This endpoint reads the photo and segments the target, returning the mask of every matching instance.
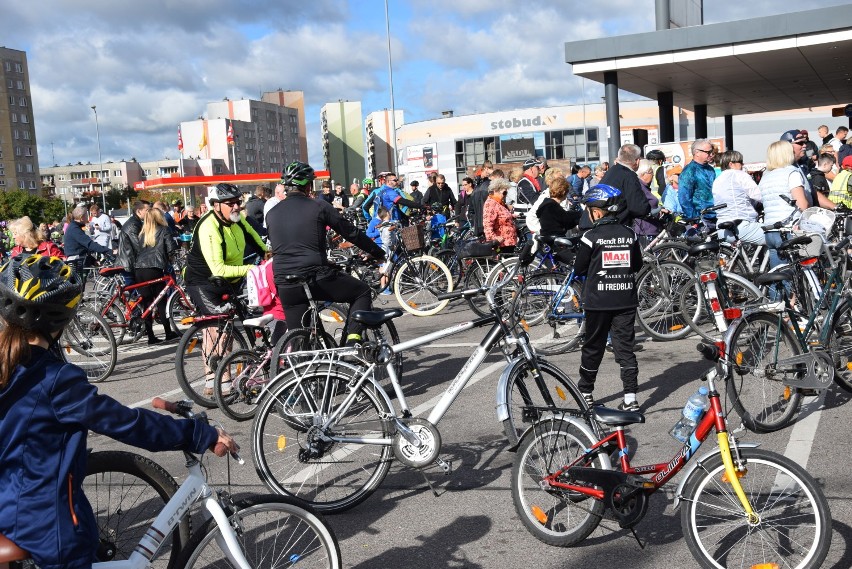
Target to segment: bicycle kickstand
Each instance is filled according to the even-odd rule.
[[[435,462],[443,471],[445,475],[449,475],[451,472],[451,463],[444,460],[439,457],[435,458]],[[420,470],[427,484],[432,491],[435,497],[440,497],[440,495],[426,474],[425,470]]]
[[[633,536],[636,540],[640,547],[640,549],[645,549],[645,545],[640,539],[634,528],[631,527],[630,530]]]

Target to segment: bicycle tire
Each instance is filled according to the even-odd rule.
[[[188,296],[184,300],[179,291],[175,290],[168,297],[166,305],[166,314],[173,331],[178,334],[182,334],[192,325],[183,323],[184,319],[199,315]]]
[[[523,438],[516,454],[512,470],[512,497],[516,512],[527,530],[537,539],[547,544],[562,547],[572,546],[586,539],[600,523],[605,509],[601,501],[553,488],[544,488],[541,483],[545,477],[575,460],[596,442],[580,429],[569,422],[558,419],[548,419],[536,424]],[[605,464],[601,456],[596,455],[582,466],[604,469]]]
[[[311,569],[341,569],[341,554],[337,539],[332,529],[323,518],[302,503],[282,496],[267,495],[250,497],[234,503],[234,511],[227,514],[232,527],[240,528],[235,533],[243,554],[252,567],[272,567],[271,562],[276,562],[275,567],[296,565]],[[222,535],[219,527],[212,518],[192,538],[179,559],[182,568],[232,568],[230,562],[216,541]],[[256,518],[259,523],[251,524]]]
[[[637,321],[644,332],[655,340],[662,341],[671,341],[685,338],[691,331],[683,319],[678,305],[682,287],[695,275],[687,264],[675,261],[661,261],[646,264],[640,271],[636,279],[636,286],[639,303],[637,310]]]
[[[549,406],[552,400],[554,408],[569,408],[577,410],[586,411],[589,407],[575,383],[559,367],[539,359],[537,368],[543,377],[546,385],[538,385],[531,372],[529,364],[525,362],[516,368],[506,384],[504,398],[507,403],[508,418],[503,421],[504,431],[511,447],[516,445],[526,430],[537,418],[532,418],[523,411],[526,406],[542,407]]]
[[[117,347],[115,339],[109,324],[98,312],[87,307],[80,306],[69,323],[63,330],[59,342],[67,361],[83,369],[89,382],[96,383],[103,381],[110,376],[115,367],[117,360]]]
[[[739,320],[731,337],[728,353],[731,359],[730,372],[727,392],[735,409],[747,428],[756,433],[773,432],[785,427],[793,421],[801,403],[801,396],[797,389],[785,386],[783,382],[786,371],[778,372],[774,367],[778,361],[801,354],[801,349],[794,335],[777,313],[753,313]]]
[[[760,523],[753,525],[741,507],[731,485],[724,481],[724,467],[721,456],[717,454],[706,459],[686,484],[681,513],[681,525],[689,550],[702,567],[713,568],[736,566],[753,567],[770,565],[806,569],[821,567],[830,548],[832,533],[829,505],[818,484],[802,467],[786,457],[759,448],[740,448],[739,453],[747,462],[748,469],[739,480],[754,510],[760,517]]]
[[[248,349],[249,345],[242,333],[237,330],[232,318],[216,318],[195,323],[184,332],[178,345],[175,357],[175,369],[177,382],[186,395],[199,405],[208,408],[216,408],[217,406],[213,387],[217,368],[225,356],[233,351],[232,346],[236,343],[239,349]],[[215,328],[217,332],[216,344],[212,348],[209,355],[204,355],[204,335]]]
[[[99,561],[128,559],[157,516],[179,487],[173,477],[155,462],[138,454],[122,451],[100,451],[89,454],[87,458],[87,473],[83,483],[83,491],[91,506],[97,521],[100,542]],[[177,562],[179,554],[190,538],[191,524],[190,516],[185,516],[158,550],[158,556],[154,561],[154,567],[166,566],[170,569],[181,567]]]
[[[218,407],[225,415],[234,420],[242,422],[250,419],[254,416],[264,388],[270,379],[269,367],[263,365],[265,359],[254,350],[236,350],[227,355],[222,361],[217,369],[214,381],[214,393]],[[223,392],[223,383],[230,383],[228,391]],[[226,374],[231,378],[230,382],[222,381]]]
[[[111,304],[107,310],[97,310],[109,324],[115,338],[117,346],[125,343],[125,339],[127,332],[128,325],[122,308],[116,304]]]
[[[711,342],[718,341],[723,332],[718,329],[710,307],[704,294],[703,286],[698,278],[694,277],[682,289],[679,303],[682,317],[692,331],[701,337]],[[763,298],[762,294],[745,278],[737,274],[724,271],[725,286],[724,297],[728,300],[724,308],[740,307],[751,304],[755,304]],[[715,285],[721,288],[721,281],[717,280]],[[697,302],[700,297],[701,303]]]
[[[836,311],[833,319],[830,340],[830,352],[833,358],[835,370],[834,380],[837,385],[847,392],[852,392],[852,304],[844,303]]]
[[[331,336],[324,332],[320,335],[313,334],[312,331],[304,328],[296,328],[289,331],[278,340],[273,348],[270,366],[270,373],[272,378],[277,377],[282,370],[284,362],[282,359],[287,353],[308,351],[312,352],[335,348],[337,346],[334,340]]]
[[[274,382],[259,409],[252,427],[252,447],[257,473],[266,486],[277,494],[299,498],[325,514],[345,511],[366,500],[386,477],[392,460],[391,446],[333,442],[329,437],[334,437],[338,429],[345,430],[347,436],[377,436],[390,439],[392,433],[383,417],[392,412],[377,384],[370,383],[360,388],[350,407],[330,430],[320,433],[316,427],[322,423],[318,404],[326,403],[324,417],[334,412],[351,390],[348,386],[354,377],[335,366],[323,366],[310,368],[296,378]],[[321,451],[312,456],[307,452],[310,447]]]
[[[439,300],[437,294],[451,292],[453,288],[453,279],[449,269],[445,264],[435,257],[424,255],[406,259],[397,270],[393,280],[394,286],[394,294],[400,306],[409,313],[419,316],[427,316],[436,314],[445,308],[449,302],[448,300]]]
[[[544,320],[554,297],[563,283],[566,275],[544,270],[526,276],[510,307],[510,313],[514,314],[531,326],[536,326]]]
[[[689,256],[689,252],[690,246],[683,242],[679,241],[669,241],[657,245],[649,251],[652,255],[661,260],[672,260],[682,262],[686,262]]]
[[[442,249],[433,253],[427,253],[442,261],[447,267],[449,269],[453,279],[454,289],[461,283],[464,275],[463,264],[461,263],[455,250],[451,249]]]
[[[536,328],[536,335],[531,337],[531,341],[538,353],[545,355],[557,355],[565,353],[573,349],[580,344],[585,334],[585,320],[580,286],[574,283],[563,289],[564,279],[560,282],[547,275],[540,275],[533,278],[528,291],[529,296],[537,295],[541,297],[537,302],[543,303],[547,302],[543,317],[543,325]],[[556,306],[557,298],[561,295],[560,305]]]
[[[493,271],[505,266],[500,258],[487,257],[473,259],[473,262],[467,270],[463,279],[463,290],[479,288],[485,285],[488,275]],[[470,309],[479,317],[485,317],[492,314],[484,294],[480,294],[467,298],[466,301]]]

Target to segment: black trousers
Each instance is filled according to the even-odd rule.
[[[142,306],[147,308],[151,302],[165,287],[165,282],[159,282],[136,289],[142,298]],[[137,268],[134,275],[137,283],[158,279],[164,277],[164,270],[156,268]],[[165,295],[160,301],[157,306],[159,317],[159,322],[164,326],[167,331],[171,331],[166,316],[166,306],[169,295]],[[152,319],[147,319],[149,326]]]
[[[638,364],[634,353],[635,333],[634,326],[636,315],[636,308],[619,311],[603,311],[585,310],[585,341],[582,348],[579,387],[580,391],[589,393],[593,391],[597,374],[605,352],[608,334],[611,338],[616,362],[620,365],[620,373],[625,393],[636,393],[638,389]]]
[[[348,303],[350,314],[358,310],[371,310],[371,290],[367,284],[349,275],[341,273],[333,273],[326,276],[320,276],[309,284],[311,295],[314,300],[318,300]],[[309,308],[308,300],[302,285],[295,286],[276,281],[276,285],[282,304],[289,329],[302,328],[303,318]],[[363,325],[350,320],[348,324],[348,334],[360,334],[363,330]]]

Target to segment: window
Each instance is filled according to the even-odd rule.
[[[32,151],[32,147],[30,146],[28,146],[26,152],[26,156],[31,157],[33,156]]]
[[[6,60],[5,65],[6,71],[11,71],[11,62],[7,61]]]
[[[36,185],[35,181],[31,180],[29,183],[29,188],[32,189],[36,189]]]
[[[18,173],[22,173],[23,171],[23,164],[19,162],[16,164],[16,168]]]
[[[22,96],[19,99],[19,106],[24,107],[28,107],[26,97]]]
[[[19,189],[26,189],[25,181],[23,180],[19,180],[18,186],[19,184]]]
[[[28,173],[32,173],[34,172],[32,163],[31,165],[30,163],[26,164],[26,172]]]
[[[29,130],[24,130],[23,133],[23,139],[26,140],[30,140],[30,134]]]
[[[599,146],[597,142],[598,129],[567,129],[559,131],[550,131],[545,133],[545,154],[548,159],[564,159],[581,163],[600,159]]]
[[[65,181],[65,179],[66,179],[64,174],[60,174],[58,178],[60,182],[61,181]]]
[[[11,95],[9,97],[9,102],[10,106],[14,106],[16,104],[16,100],[15,96]]]
[[[15,129],[14,132],[14,138],[15,140],[19,140],[20,138],[20,131],[17,129]]]
[[[120,177],[121,175],[121,170],[115,170],[113,175],[116,177]]]
[[[26,114],[21,114],[20,117],[20,121],[23,123],[27,124],[28,122],[28,118]]]
[[[19,73],[22,73],[23,71],[21,63],[15,63],[15,71]]]
[[[11,113],[11,122],[13,123],[17,123],[18,121],[18,114],[16,113]]]
[[[22,90],[24,89],[23,82],[19,80],[16,82],[17,89]]]
[[[145,171],[144,169],[144,175],[147,177],[151,175],[151,171],[150,169],[146,169]]]
[[[9,89],[13,89],[14,87],[14,82],[12,79],[8,79],[8,87]]]

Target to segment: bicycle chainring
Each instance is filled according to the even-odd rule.
[[[432,463],[437,458],[441,448],[441,436],[437,428],[426,419],[418,418],[401,420],[403,424],[420,440],[420,446],[413,445],[398,429],[393,438],[392,445],[394,454],[399,461],[407,466],[415,468],[422,468]]]
[[[608,505],[618,521],[621,528],[625,529],[632,528],[642,520],[646,513],[649,501],[649,496],[642,488],[636,488],[633,484],[626,483],[620,484],[607,493],[606,498]]]

